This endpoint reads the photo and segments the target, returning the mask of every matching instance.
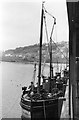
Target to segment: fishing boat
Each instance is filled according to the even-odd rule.
[[[28,119],[33,120],[38,120],[45,119],[43,120],[54,119],[58,119],[56,120],[60,119],[61,111],[63,100],[65,100],[63,93],[63,82],[61,83],[62,87],[59,87],[58,83],[62,82],[60,81],[58,81],[57,76],[59,79],[60,80],[61,75],[57,73],[54,77],[53,73],[52,58],[52,37],[54,26],[56,23],[56,19],[57,18],[53,17],[54,21],[52,30],[51,34],[49,48],[51,49],[49,50],[50,56],[50,75],[46,77],[46,76],[41,75],[42,58],[42,44],[43,28],[43,22],[45,18],[45,11],[47,14],[47,10],[46,12],[44,5],[44,1],[42,4],[42,6],[41,21],[40,38],[39,54],[38,75],[38,79],[37,86],[35,86],[33,81],[32,80],[31,85],[30,85],[28,90],[26,86],[24,87],[22,87],[23,92],[21,98],[20,105],[22,109],[22,114],[21,119],[24,120]],[[34,68],[34,71],[36,71],[36,63]],[[41,85],[41,82],[41,76],[43,80]]]

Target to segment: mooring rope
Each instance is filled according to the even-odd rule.
[[[46,120],[46,114],[45,105],[45,101],[43,101],[44,113],[45,120]]]

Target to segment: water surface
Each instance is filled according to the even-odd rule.
[[[5,118],[20,118],[21,116],[21,108],[19,104],[20,100],[20,97],[22,93],[22,86],[28,86],[32,80],[33,79],[33,75],[34,65],[32,64],[27,64],[15,63],[5,62],[1,62],[0,65],[0,84],[1,82],[0,86],[1,84],[0,90],[2,87],[2,92],[0,92],[0,96],[3,96],[0,98],[1,100],[2,98],[2,104],[0,99],[0,103],[0,109],[2,106],[2,117]],[[49,75],[49,67],[47,66],[45,66],[45,69],[43,73],[46,75]],[[57,72],[58,68],[57,70],[57,66],[58,65],[54,64],[54,75],[56,70]],[[38,71],[37,69],[36,76],[36,80],[37,82],[37,77]],[[59,68],[59,72],[61,68],[61,65],[58,66],[60,66]],[[63,64],[62,69],[64,69],[65,65],[64,66]],[[1,112],[1,108],[0,111]],[[38,67],[37,68],[38,70]],[[1,114],[0,115],[1,117]]]

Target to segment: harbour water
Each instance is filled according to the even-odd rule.
[[[32,64],[25,64],[17,63],[5,62],[1,62],[0,65],[0,90],[2,87],[2,92],[0,92],[0,97],[1,95],[0,102],[0,114],[2,110],[2,118],[20,118],[21,116],[21,109],[19,104],[22,91],[22,86],[28,86],[32,80],[33,76],[34,65]],[[65,64],[62,64],[62,68],[61,68],[61,64],[60,64],[58,69],[57,70],[57,66],[58,65],[54,64],[54,73],[55,75],[55,71],[59,70],[60,72],[60,69],[63,69],[65,68]],[[45,68],[44,72],[45,76],[47,74],[49,74],[49,67],[48,64]],[[38,70],[36,73],[36,82],[37,80],[37,76]],[[2,102],[1,104],[1,100],[2,98]],[[1,118],[1,113],[0,116]]]

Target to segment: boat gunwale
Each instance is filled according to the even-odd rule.
[[[39,100],[29,100],[25,98],[24,100],[21,96],[21,98],[22,100],[30,102],[43,102],[52,101],[53,99],[53,101],[62,99],[63,100],[66,98],[62,97],[61,97],[49,99]]]
[[[21,102],[20,103],[21,107],[26,110],[28,108],[30,109],[28,109],[30,112],[31,108],[32,107]],[[41,108],[45,107],[41,105],[42,106],[32,106],[33,108],[32,109]],[[52,108],[51,104],[49,105],[45,105],[46,108],[51,106]],[[57,104],[52,104],[55,105]]]

